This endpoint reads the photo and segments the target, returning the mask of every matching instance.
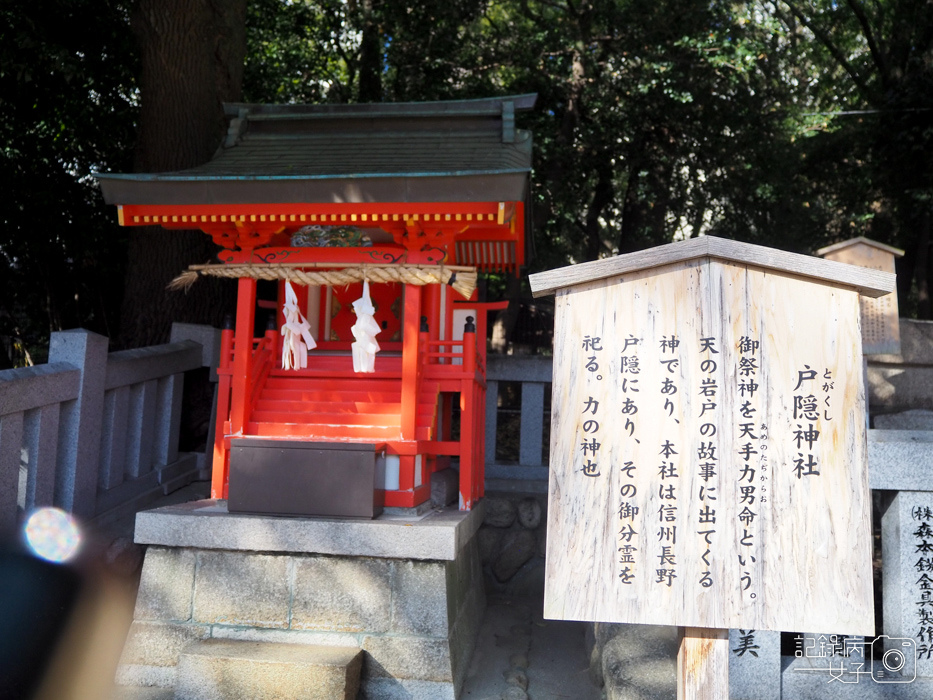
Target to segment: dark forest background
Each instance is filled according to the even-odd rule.
[[[232,304],[231,284],[201,285],[189,294],[165,293],[164,284],[189,264],[206,261],[214,253],[203,233],[119,228],[114,208],[104,205],[91,172],[172,171],[208,161],[223,137],[222,101],[285,102],[417,101],[538,92],[538,107],[518,124],[534,132],[535,253],[527,272],[650,247],[684,237],[712,234],[804,253],[860,234],[907,251],[898,266],[901,315],[932,319],[930,234],[933,187],[933,4],[925,0],[787,0],[743,2],[712,0],[427,0],[415,3],[361,0],[4,0],[0,6],[0,173],[0,367],[41,362],[50,331],[82,326],[111,337],[113,348],[164,342],[171,320],[218,324]],[[492,276],[487,281],[487,294],[520,300],[528,294],[522,281]],[[545,319],[547,309],[525,306]]]

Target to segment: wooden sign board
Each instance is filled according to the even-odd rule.
[[[860,301],[860,309],[863,355],[885,354],[900,354],[899,312],[896,294],[889,294],[878,298],[862,297]],[[895,258],[904,256],[904,251],[863,237],[859,237],[820,249],[817,254],[829,260],[895,273]]]
[[[870,508],[866,458],[865,409],[858,313],[859,293],[883,294],[893,288],[893,277],[866,270],[863,277],[839,264],[708,238],[589,264],[594,279],[586,282],[586,264],[570,268],[572,283],[561,286],[562,270],[531,276],[535,293],[556,292],[551,454],[544,613],[547,618],[719,628],[770,630],[830,629],[853,635],[873,633]]]

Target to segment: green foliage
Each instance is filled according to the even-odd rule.
[[[794,0],[777,0],[769,7],[789,37],[808,47],[805,58],[814,69],[809,94],[817,110],[831,113],[818,115],[824,121],[799,147],[808,160],[807,173],[817,200],[825,209],[828,225],[838,238],[862,234],[905,249],[906,253],[899,267],[899,297],[902,311],[929,319],[933,313],[928,281],[933,275],[933,256],[929,256],[933,178],[933,5],[923,0],[880,0],[870,3],[852,0],[844,4],[821,0],[802,4]]]
[[[247,100],[261,102],[351,102],[360,100],[360,81],[367,70],[379,73],[384,87],[381,97],[387,101],[416,101],[461,98],[465,96],[463,78],[468,76],[472,67],[462,63],[466,53],[464,45],[470,40],[484,3],[477,0],[427,0],[415,4],[374,0],[252,0],[247,21],[248,53],[244,83],[244,95]],[[368,31],[375,33],[378,52],[372,59],[364,55],[363,46]]]
[[[810,45],[793,41],[779,19],[760,5],[674,0],[595,0],[584,2],[458,0],[454,2],[372,3],[366,16],[353,2],[345,6],[341,51],[327,49],[335,34],[331,29],[306,44],[307,56],[281,74],[287,78],[270,81],[269,65],[282,66],[298,57],[291,48],[297,31],[287,32],[279,50],[274,40],[263,45],[276,58],[271,62],[252,51],[246,75],[264,74],[263,91],[249,92],[250,99],[268,99],[285,93],[288,75],[325,75],[331,90],[316,93],[328,101],[354,100],[362,68],[361,41],[368,17],[380,32],[383,100],[424,100],[536,91],[540,97],[534,114],[522,116],[522,125],[535,133],[536,269],[637,249],[704,232],[808,251],[829,239],[824,207],[813,206],[801,143],[803,112],[816,104],[817,86],[787,76],[798,68],[794,60],[809,60]],[[326,3],[304,2],[283,4],[283,14],[311,16],[326,11]],[[275,14],[253,15],[252,37],[283,35],[263,27]],[[338,59],[318,72],[321,55]],[[798,74],[809,75],[809,63]],[[357,37],[356,51],[347,49]]]
[[[118,311],[122,276],[123,237],[112,208],[104,207],[89,172],[99,169],[128,170],[134,136],[134,117],[138,98],[134,90],[134,48],[124,4],[96,0],[41,0],[28,3],[4,2],[0,9],[0,102],[0,167],[7,174],[0,212],[0,320],[0,365],[26,362],[28,353],[43,347],[50,331],[81,326],[107,334]]]
[[[249,101],[275,103],[347,102],[354,98],[354,77],[357,71],[359,34],[349,22],[347,4],[339,0],[325,0],[313,3],[276,0],[252,0],[247,7],[247,60],[244,78],[244,96]]]
[[[535,137],[533,185],[536,256],[530,268],[542,269],[708,233],[806,252],[835,241],[863,234],[907,250],[900,269],[902,308],[923,317],[933,316],[928,280],[933,276],[933,255],[929,255],[933,172],[933,5],[925,0],[747,0],[426,0],[417,3],[382,0],[249,0],[244,100],[268,102],[326,102],[427,100],[538,92],[537,108],[518,119]],[[129,171],[138,98],[136,90],[137,52],[128,25],[132,0],[8,0],[0,5],[0,96],[3,166],[12,176],[0,209],[5,234],[0,244],[0,334],[7,347],[32,347],[53,328],[83,325],[112,335],[111,320],[119,304],[124,237],[87,176],[94,169]],[[490,278],[490,290],[515,293],[515,284]]]

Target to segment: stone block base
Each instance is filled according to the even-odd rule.
[[[223,648],[219,640],[284,645],[326,646],[362,651],[360,698],[457,698],[479,631],[486,603],[476,533],[483,516],[481,507],[465,514],[449,507],[418,516],[384,515],[372,521],[313,518],[287,518],[228,514],[223,501],[201,501],[138,514],[135,542],[148,545],[133,621],[116,680],[123,685],[193,688],[206,656],[193,650]]]
[[[189,645],[180,656],[175,687],[175,697],[180,700],[272,700],[278,698],[289,698],[295,700],[357,700],[362,651],[347,647],[318,646],[209,639]]]

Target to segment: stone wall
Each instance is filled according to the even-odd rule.
[[[229,515],[211,500],[142,513],[137,524],[137,541],[149,545],[143,567],[134,617],[116,679],[120,685],[174,687],[180,657],[188,644],[209,638],[261,642],[352,647],[364,650],[360,698],[375,699],[453,700],[461,688],[486,606],[477,542],[469,513],[438,512],[410,521],[404,518],[369,521],[312,520]],[[392,544],[395,550],[410,550],[415,557],[381,556]],[[320,552],[327,548],[356,550],[345,555]],[[304,541],[309,550],[294,551]]]
[[[281,555],[172,548],[150,547],[144,564],[135,615],[121,662],[120,680],[123,684],[172,687],[180,654],[188,643],[207,638],[356,647],[366,651],[362,677],[363,697],[393,697],[402,691],[425,697],[453,697],[452,688],[461,686],[484,607],[481,586],[470,586],[470,563],[478,561],[473,542],[456,562],[428,562],[288,554]]]

